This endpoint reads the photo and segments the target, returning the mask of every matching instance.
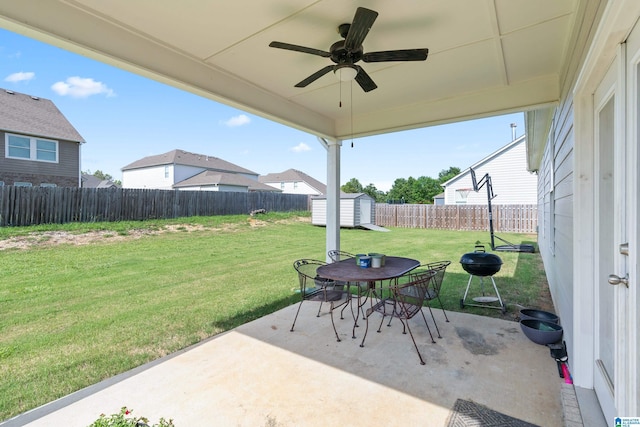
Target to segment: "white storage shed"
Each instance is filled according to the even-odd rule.
[[[364,193],[342,193],[340,197],[340,227],[352,228],[375,224],[375,199]],[[312,197],[312,225],[326,226],[326,208],[327,204],[326,196]]]

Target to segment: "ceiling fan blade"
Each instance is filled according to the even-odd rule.
[[[424,48],[425,49],[415,49],[397,50],[387,51],[371,52],[363,54],[362,60],[367,63],[372,62],[408,61],[423,61],[427,59],[428,53],[428,49]]]
[[[295,85],[295,87],[305,87],[316,80],[334,69],[334,65],[329,65],[321,69]]]
[[[372,10],[361,7],[359,7],[356,11],[354,18],[347,35],[345,39],[345,48],[350,51],[358,49],[362,44],[374,22],[377,19],[378,13]]]
[[[328,52],[324,51],[307,47],[280,42],[274,41],[269,44],[270,47],[288,50],[306,53],[323,57],[329,57],[332,55]]]
[[[368,92],[373,90],[377,88],[376,84],[364,70],[361,66],[356,66],[358,69],[358,73],[355,78],[356,82],[360,85],[364,92]]]

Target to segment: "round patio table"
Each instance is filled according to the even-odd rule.
[[[371,304],[373,305],[372,297],[376,296],[376,282],[395,279],[411,271],[420,266],[420,262],[414,259],[401,257],[386,256],[385,265],[379,268],[363,268],[359,266],[354,258],[350,258],[337,262],[324,265],[317,269],[317,273],[320,277],[343,282],[356,284],[360,289],[362,281],[367,283],[366,289],[358,291],[358,306],[356,315],[354,317],[354,324],[352,334],[352,338],[356,339],[355,331],[361,307],[366,303],[367,299],[371,299]],[[360,300],[364,293],[364,300],[361,305]],[[368,317],[364,316],[367,322],[367,330],[368,328]]]
[[[356,264],[355,258],[351,258],[321,266],[317,270],[318,275],[322,277],[334,280],[348,282],[373,282],[392,279],[399,277],[420,266],[420,262],[414,259],[401,257],[386,256],[385,265],[379,268],[363,268]]]

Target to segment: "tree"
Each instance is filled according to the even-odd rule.
[[[417,179],[410,177],[407,179],[402,178],[396,179],[391,189],[388,194],[388,199],[395,202],[401,201],[405,203],[428,204],[433,203],[433,197],[443,191],[439,181],[433,178],[422,176]]]
[[[368,195],[373,198],[376,202],[384,202],[386,197],[385,193],[382,191],[377,189],[373,183],[370,183],[367,187],[363,188],[362,192]]]
[[[449,180],[457,175],[461,172],[460,168],[456,167],[449,167],[449,169],[445,170],[441,170],[438,176],[438,180],[441,184]]]
[[[439,181],[430,177],[422,176],[413,182],[411,196],[412,200],[411,203],[429,204],[433,203],[433,197],[443,191]]]
[[[393,185],[387,194],[387,200],[395,202],[409,202],[410,192],[410,187],[409,182],[403,178],[399,178],[395,180]]]
[[[352,179],[342,186],[341,187],[341,191],[345,192],[346,193],[359,193],[363,192],[363,187],[361,183],[355,178],[352,178]]]

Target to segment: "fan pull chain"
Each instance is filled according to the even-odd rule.
[[[350,121],[351,131],[350,129],[351,137],[351,145],[352,149],[354,147],[353,138],[353,81],[351,81],[350,84]],[[339,108],[342,108],[342,82],[340,82],[339,85],[340,89],[339,90]]]
[[[350,116],[351,136],[351,145],[352,149],[354,147],[353,138],[353,81],[351,81],[350,84]]]

